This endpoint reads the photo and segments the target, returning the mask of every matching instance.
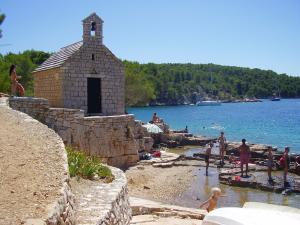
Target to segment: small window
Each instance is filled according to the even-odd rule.
[[[91,25],[91,27],[90,32],[91,36],[95,36],[96,28],[96,22],[92,22]]]
[[[92,60],[95,60],[95,57],[93,53],[92,56]]]

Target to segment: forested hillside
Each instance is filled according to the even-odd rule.
[[[215,99],[226,100],[248,97],[267,98],[271,96],[275,93],[280,93],[281,97],[287,98],[300,97],[300,77],[293,77],[282,74],[278,74],[272,71],[210,64],[141,64],[134,62],[124,61],[126,76],[126,106],[142,106],[150,104],[163,104],[174,105],[188,103],[194,103],[201,98],[207,97]],[[35,67],[39,65],[51,55],[41,51],[29,50],[18,54],[14,54],[0,55],[0,92],[9,93],[10,87],[10,81],[8,72],[11,64],[17,64],[17,73],[22,76],[21,82],[24,86],[26,90],[26,95],[33,95],[33,78],[31,73]]]
[[[212,64],[141,64],[134,62],[125,61],[126,71],[127,92],[126,99],[127,105],[144,105],[148,103],[157,104],[164,104],[173,105],[187,103],[194,103],[201,98],[207,97],[215,99],[226,100],[249,97],[248,98],[256,97],[257,98],[267,98],[275,94],[285,98],[300,97],[300,77],[293,77],[282,74],[278,74],[270,70],[253,69],[229,66],[224,66]]]

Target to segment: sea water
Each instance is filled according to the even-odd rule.
[[[281,150],[286,146],[290,146],[292,152],[296,152],[300,153],[300,99],[283,99],[280,101],[263,100],[263,102],[249,103],[224,103],[220,106],[197,106],[193,105],[183,106],[165,106],[130,108],[127,109],[128,113],[135,114],[136,119],[146,122],[151,120],[154,111],[173,129],[183,129],[187,126],[190,133],[215,137],[219,135],[223,130],[228,141],[239,141],[244,137],[248,142],[253,143],[268,144],[277,147]]]
[[[257,189],[237,187],[235,187],[219,183],[219,177],[218,179],[219,171],[215,168],[209,168],[208,176],[205,176],[205,167],[200,167],[196,172],[196,179],[192,181],[190,185],[181,195],[174,199],[173,204],[175,204],[187,207],[199,207],[200,203],[205,201],[211,194],[211,187],[220,187],[223,197],[220,198],[218,205],[218,207],[242,207],[245,202],[260,202],[272,204],[291,206],[293,207],[300,208],[300,194],[283,195],[279,193],[262,191]],[[282,172],[277,172],[276,175],[281,176]]]

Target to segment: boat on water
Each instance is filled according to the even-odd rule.
[[[274,101],[280,101],[282,99],[279,97],[273,97],[269,100]]]
[[[199,101],[195,104],[198,106],[219,106],[221,105],[221,101],[211,100],[202,100],[204,101]]]

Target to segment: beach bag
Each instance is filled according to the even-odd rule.
[[[159,151],[154,151],[152,154],[153,157],[156,158],[160,158],[161,156],[161,152]]]

